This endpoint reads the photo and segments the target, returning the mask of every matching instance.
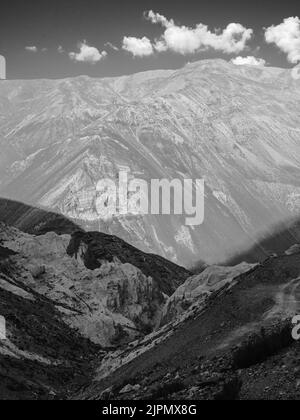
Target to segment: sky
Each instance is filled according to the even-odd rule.
[[[235,64],[268,65],[279,67],[292,67],[300,63],[300,14],[299,1],[283,1],[187,0],[183,1],[169,0],[105,0],[1,0],[0,15],[0,53],[7,60],[7,79],[63,78],[85,74],[94,77],[117,76],[155,69],[173,69],[180,68],[188,62],[210,58],[222,58],[229,61],[233,59]]]

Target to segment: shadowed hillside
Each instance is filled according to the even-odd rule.
[[[69,234],[82,229],[63,215],[62,215],[37,208],[15,201],[0,198],[0,222],[2,222],[15,227],[27,233],[38,235],[42,235],[48,232],[54,232],[58,234]]]
[[[248,250],[237,255],[225,263],[225,265],[232,266],[236,265],[244,261],[250,263],[260,262],[263,261],[270,256],[274,254],[282,255],[285,251],[295,244],[300,243],[300,219],[298,219],[290,222],[285,225],[281,225],[274,228],[274,232],[267,234],[265,238],[260,240],[257,244]]]

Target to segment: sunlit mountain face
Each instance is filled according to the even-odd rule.
[[[119,78],[93,79],[87,77],[59,80],[5,81],[0,84],[0,196],[9,198],[60,212],[73,219],[83,227],[119,236],[142,250],[159,254],[182,265],[190,266],[201,260],[211,263],[221,262],[250,247],[264,235],[272,232],[275,227],[300,215],[300,136],[299,121],[300,82],[293,78],[289,70],[264,67],[235,66],[219,59],[189,64],[180,70],[148,72]],[[116,181],[121,170],[130,172],[130,176],[146,180],[157,179],[205,179],[205,217],[203,225],[190,227],[184,224],[185,216],[172,215],[168,216],[153,215],[141,216],[123,215],[104,220],[100,218],[96,208],[96,184],[105,177]]]

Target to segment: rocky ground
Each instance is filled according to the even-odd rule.
[[[300,399],[299,343],[292,338],[292,326],[291,317],[299,312],[300,266],[300,253],[289,255],[284,255],[270,259],[235,278],[233,284],[227,285],[208,297],[205,303],[194,307],[189,316],[165,326],[146,342],[133,344],[131,348],[119,352],[115,360],[111,357],[103,360],[94,383],[80,390],[76,395],[81,398],[96,399],[142,399],[146,398],[153,399]]]

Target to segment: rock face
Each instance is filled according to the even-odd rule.
[[[244,248],[248,248],[276,225],[298,215],[300,204],[299,81],[293,79],[288,70],[237,66],[218,60],[193,63],[177,71],[156,71],[113,79],[92,79],[85,77],[54,81],[4,81],[0,87],[0,113],[1,117],[0,138],[0,195],[53,209],[76,220],[83,227],[119,236],[143,250],[153,252],[186,266],[202,260],[210,264],[225,260]],[[126,215],[105,220],[99,218],[96,208],[96,185],[99,180],[108,177],[116,181],[120,170],[130,171],[130,176],[145,179],[204,178],[206,183],[205,224],[193,229],[184,225],[184,217],[138,216]]]
[[[13,223],[37,234],[26,233],[0,222],[0,317],[6,323],[1,325],[0,350],[0,399],[69,399],[77,387],[92,380],[94,362],[98,364],[109,351],[123,346],[150,333],[158,323],[167,297],[163,290],[169,289],[171,294],[191,273],[159,257],[141,252],[117,238],[98,233],[87,233],[80,231],[76,225],[60,216],[24,206],[19,203],[7,203],[7,208],[2,200],[3,218],[9,218]],[[154,277],[148,276],[152,266]],[[73,231],[72,236],[63,232]],[[58,233],[52,232],[53,227]]]
[[[72,234],[72,238],[66,252],[71,256],[77,258],[79,255],[83,259],[85,266],[90,269],[95,269],[100,267],[103,261],[112,261],[116,258],[123,263],[129,263],[140,269],[147,276],[151,276],[154,280],[161,291],[169,296],[192,274],[189,271],[159,256],[147,254],[128,244],[117,237],[113,237],[109,235],[97,232],[83,232],[77,231]]]
[[[52,232],[36,237],[5,226],[0,223],[0,240],[2,244],[2,249],[7,253],[11,252],[10,261],[14,268],[18,286],[14,286],[16,295],[35,292],[50,300],[61,314],[61,319],[68,325],[76,330],[83,336],[98,344],[108,347],[130,341],[151,331],[157,323],[166,297],[152,277],[147,276],[138,268],[128,263],[121,263],[115,255],[110,263],[104,258],[96,270],[87,269],[84,263],[86,249],[82,248],[76,259],[67,254],[67,249],[70,245],[71,237],[67,235],[59,236]],[[6,286],[4,277],[2,287],[12,289],[12,286]]]
[[[6,329],[5,340],[1,335],[0,342],[0,399],[27,399],[63,399],[68,398],[70,390],[79,386],[86,381],[91,379],[93,374],[92,363],[95,358],[101,360],[105,354],[100,347],[71,328],[62,318],[61,306],[43,294],[41,278],[33,279],[32,274],[39,275],[38,266],[34,264],[30,266],[24,253],[22,257],[11,249],[1,246],[0,251],[0,314],[5,320]],[[10,241],[13,239],[23,241],[23,237],[16,232],[5,228],[5,236]],[[23,258],[28,269],[23,268],[20,272],[17,262],[21,262]],[[30,287],[36,282],[40,284],[39,288]],[[0,228],[2,238],[4,231],[2,224]],[[35,290],[41,289],[41,294]]]

